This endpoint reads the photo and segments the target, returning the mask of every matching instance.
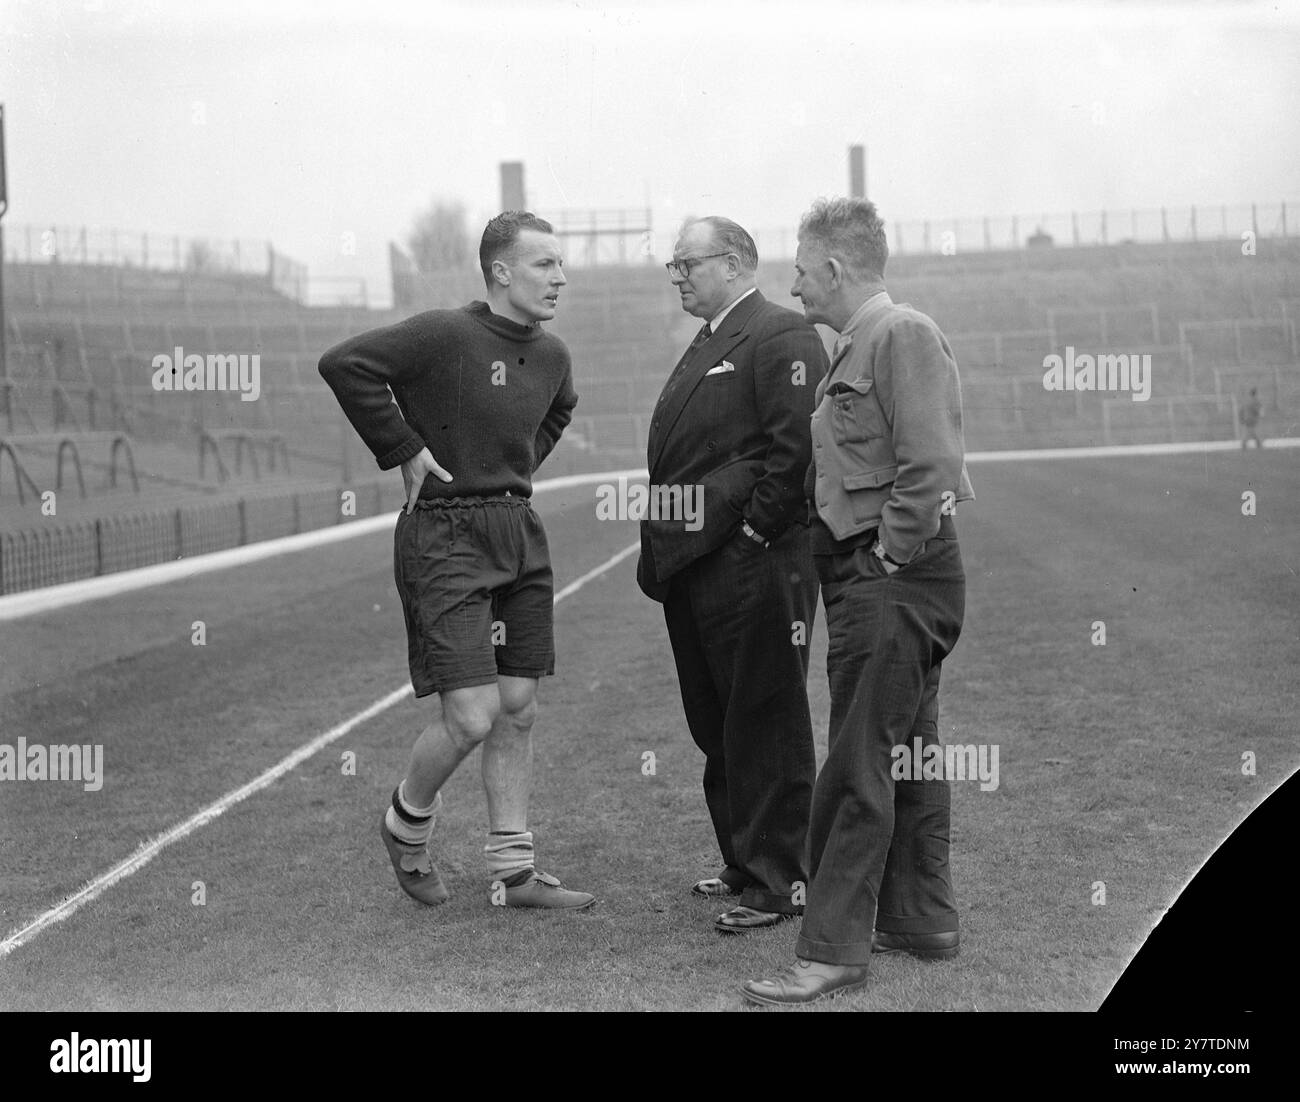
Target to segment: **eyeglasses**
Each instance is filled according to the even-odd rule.
[[[728,251],[696,257],[689,257],[668,262],[664,265],[670,276],[678,275],[684,278],[689,278],[693,266],[707,259],[729,255]]]

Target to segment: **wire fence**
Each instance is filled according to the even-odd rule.
[[[1079,247],[1133,243],[1244,242],[1247,233],[1256,241],[1300,236],[1300,201],[1212,205],[959,217],[923,220],[886,220],[886,232],[892,255],[951,255],[963,252],[986,252],[1055,247]],[[672,254],[678,226],[652,228],[650,210],[639,219],[628,217],[626,212],[603,212],[609,216],[599,220],[599,212],[545,212],[563,236],[567,259],[572,266],[595,267],[661,263]],[[768,259],[792,259],[797,248],[797,226],[751,229],[761,257]]]
[[[886,221],[886,234],[892,255],[951,255],[964,252],[988,252],[1038,248],[1227,241],[1245,243],[1247,233],[1252,241],[1300,237],[1300,200],[1272,203],[1053,213],[1026,215],[958,217],[945,219]],[[797,228],[788,226],[754,232],[761,257],[772,259],[793,257],[797,244]],[[667,233],[655,237],[654,251],[671,255],[673,234]]]
[[[390,478],[305,489],[244,495],[236,499],[191,503],[163,509],[130,510],[122,514],[43,524],[14,531],[0,531],[0,594],[12,593],[195,556],[344,523],[353,519],[397,511],[405,498],[401,482]],[[348,490],[352,495],[348,509],[342,508]]]
[[[311,288],[306,266],[276,251],[268,240],[200,238],[117,229],[22,224],[4,227],[5,262],[32,264],[62,264],[173,272],[196,276],[206,275],[241,276],[256,279],[296,301],[304,303]]]
[[[1213,205],[917,220],[885,221],[890,252],[898,257],[1143,243],[1250,242],[1300,237],[1300,201]],[[270,241],[201,238],[114,229],[21,225],[4,228],[5,260],[32,265],[59,263],[171,272],[194,276],[209,274],[251,278],[302,305],[371,306],[366,280],[358,277],[309,276],[306,266],[275,250]],[[677,228],[653,229],[650,210],[630,212],[548,212],[564,237],[569,263],[576,267],[629,266],[660,263],[672,254]],[[796,254],[797,227],[789,225],[752,231],[764,260],[789,260]],[[393,271],[393,301],[427,297],[428,290],[398,286],[413,279],[426,283],[438,277],[405,275]]]

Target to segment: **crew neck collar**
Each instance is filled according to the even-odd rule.
[[[494,333],[515,341],[535,341],[543,335],[544,331],[539,323],[523,325],[493,312],[487,302],[476,300],[464,307],[465,311]]]

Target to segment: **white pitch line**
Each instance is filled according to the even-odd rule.
[[[412,695],[413,689],[409,684],[389,693],[360,712],[304,744],[257,777],[210,804],[189,818],[143,844],[130,856],[91,881],[79,890],[0,941],[0,959],[25,944],[46,929],[68,917],[123,879],[141,869],[164,849],[219,817],[230,808],[267,787],[296,767],[361,724],[375,717]],[[557,605],[592,580],[611,569],[640,548],[638,542],[625,548],[597,567],[583,575],[555,594],[553,604]]]
[[[0,942],[0,957],[5,956],[48,927],[69,916],[120,880],[139,870],[163,849],[217,818],[235,804],[272,783],[300,763],[362,723],[397,703],[414,691],[409,685],[389,694],[361,712],[305,744],[251,781],[209,805],[193,816],[140,846],[135,853],[85,885],[79,890]]]
[[[555,594],[554,604],[558,604],[562,600],[578,590],[588,582],[606,571],[640,549],[640,541],[638,540],[624,549],[600,566],[575,580]]]
[[[391,529],[396,524],[397,510],[320,529],[188,558],[8,595],[0,597],[0,623],[162,584],[167,583]],[[648,477],[646,470],[642,468],[564,476],[534,483],[535,494],[604,482],[613,482],[620,478]]]
[[[395,523],[395,513],[351,521],[327,528],[164,563],[0,597],[0,623],[62,608],[332,543],[380,531]],[[1236,441],[1209,441],[1166,444],[1096,446],[967,452],[967,462],[1012,461],[1038,461],[1071,458],[1185,454],[1234,450],[1241,445]],[[572,488],[604,482],[649,477],[645,467],[565,476],[535,482],[534,493]],[[1275,438],[1268,441],[1268,449],[1300,447],[1300,438]]]
[[[95,600],[184,579],[273,557],[309,549],[391,528],[396,524],[397,512],[357,520],[292,536],[268,540],[220,551],[8,595],[0,597],[0,622],[17,619]]]
[[[1204,441],[1195,442],[1119,445],[1100,445],[1072,447],[972,452],[965,453],[967,462],[1001,461],[1028,461],[1075,458],[1193,454],[1240,450],[1240,441]],[[1300,438],[1275,438],[1268,441],[1267,449],[1300,447]]]

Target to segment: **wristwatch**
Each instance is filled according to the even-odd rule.
[[[751,527],[747,520],[742,520],[742,532],[748,538],[766,548],[770,546],[770,541],[762,536]]]
[[[884,563],[892,565],[896,569],[901,568],[904,564],[893,559],[885,550],[881,542],[878,539],[873,548],[873,554]]]

